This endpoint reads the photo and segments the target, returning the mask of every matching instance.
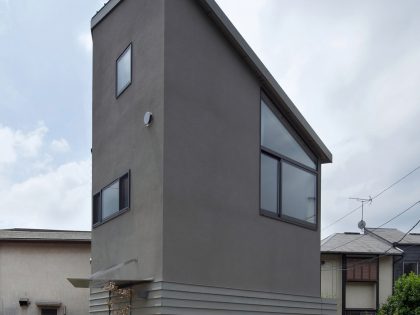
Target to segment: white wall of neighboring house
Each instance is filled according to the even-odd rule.
[[[346,308],[361,309],[376,309],[376,283],[364,282],[348,282],[346,285]]]
[[[40,315],[41,311],[36,302],[60,302],[61,306],[58,310],[58,315],[73,315],[88,314],[89,289],[76,289],[67,281],[67,277],[84,278],[90,276],[90,243],[42,242],[20,242],[0,242],[0,315]],[[20,307],[19,298],[28,298],[30,302],[29,307]]]
[[[341,261],[341,255],[322,255],[320,260],[324,263],[321,266],[321,296],[324,298],[329,298],[336,299],[337,305],[337,314],[340,315],[342,314],[342,298],[341,294],[342,290]]]
[[[386,256],[379,259],[379,305],[384,304],[389,296],[392,295],[393,281],[393,256]]]
[[[336,299],[337,303],[337,314],[342,315],[342,262],[341,255],[324,254],[320,256],[323,263],[321,267],[321,293],[322,297]],[[354,282],[346,284],[346,303],[348,308],[376,308],[376,284],[363,282]],[[379,304],[382,305],[392,293],[393,281],[393,256],[379,257]]]

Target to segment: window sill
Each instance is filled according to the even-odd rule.
[[[317,224],[306,222],[296,219],[286,216],[280,216],[277,214],[266,210],[260,209],[260,215],[266,217],[291,224],[308,229],[315,231],[317,231]]]
[[[104,221],[98,222],[92,225],[92,229],[93,229],[102,225],[122,215],[130,210],[130,208],[129,207],[122,209],[103,220]]]

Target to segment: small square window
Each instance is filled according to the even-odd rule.
[[[130,85],[132,80],[131,65],[132,45],[130,44],[120,56],[117,60],[116,73],[116,95],[117,97]]]
[[[412,272],[415,274],[418,274],[418,266],[417,262],[404,262],[403,269],[404,267],[404,274],[408,274]]]
[[[41,309],[41,315],[57,315],[57,309],[55,308],[45,308]]]

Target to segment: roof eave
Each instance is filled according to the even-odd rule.
[[[0,242],[33,242],[37,243],[41,242],[58,243],[91,243],[91,239],[58,239],[38,238],[0,238]]]
[[[382,255],[393,256],[397,255],[398,256],[404,254],[402,253],[379,252],[357,252],[339,251],[321,251],[321,254],[332,254],[337,255],[337,254],[356,255]]]
[[[251,68],[253,69],[263,86],[271,97],[282,107],[281,109],[291,123],[308,143],[308,145],[316,152],[314,152],[320,159],[321,163],[332,163],[332,154],[299,111],[262,62],[227,17],[214,0],[197,0],[218,26],[230,42],[238,51]]]
[[[123,1],[124,0],[110,0],[92,17],[91,22],[91,30],[105,18],[119,3]]]

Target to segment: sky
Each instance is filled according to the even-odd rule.
[[[334,221],[359,205],[352,197],[367,198],[374,196],[420,165],[420,32],[420,1],[362,0],[349,1],[325,0],[217,0],[221,7],[333,154],[333,163],[322,166],[322,238],[339,231],[358,231],[357,224],[361,218],[361,210],[332,225]],[[105,1],[66,0],[62,1],[0,0],[0,229],[14,227],[90,230],[90,211],[91,189],[91,86],[92,48],[90,32],[90,19]],[[420,200],[420,170],[418,170],[365,206],[364,219],[369,227],[377,227]],[[416,205],[384,227],[395,227],[407,232],[420,218],[420,205]]]

